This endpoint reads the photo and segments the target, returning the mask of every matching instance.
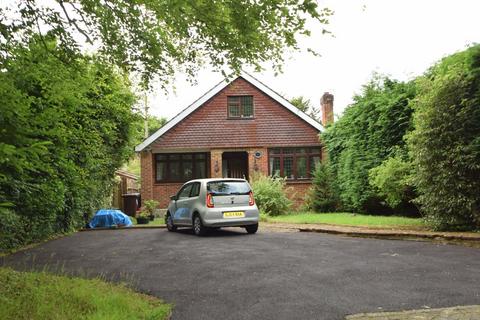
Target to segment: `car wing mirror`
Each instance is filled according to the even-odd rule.
[[[171,197],[170,195],[170,200],[176,201],[177,199],[177,195],[172,195]]]

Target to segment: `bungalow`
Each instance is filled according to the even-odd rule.
[[[160,202],[160,207],[164,208],[168,205],[169,197],[175,193],[183,183],[191,179],[213,177],[250,178],[253,172],[258,171],[266,175],[278,175],[287,178],[287,183],[293,190],[292,197],[297,205],[302,203],[305,193],[311,184],[311,172],[322,159],[322,145],[319,139],[319,134],[323,129],[323,125],[298,109],[274,91],[250,75],[244,73],[232,80],[225,79],[173,118],[164,126],[135,148],[141,154],[141,194],[143,199],[154,199]],[[322,124],[333,121],[333,95],[326,93],[321,98]]]

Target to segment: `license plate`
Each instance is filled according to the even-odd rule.
[[[241,211],[238,211],[234,212],[224,212],[223,214],[223,218],[240,218],[245,217],[245,213]]]

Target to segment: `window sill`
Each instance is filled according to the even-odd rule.
[[[227,117],[227,120],[255,120],[255,117]]]
[[[286,183],[289,184],[297,184],[308,183],[312,183],[312,178],[306,178],[302,179],[286,179]]]

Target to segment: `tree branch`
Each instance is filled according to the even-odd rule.
[[[80,32],[86,39],[86,40],[89,44],[93,44],[93,42],[87,32],[80,27],[77,23],[76,19],[71,19],[64,5],[64,2],[61,0],[57,0],[64,13],[69,24],[74,26],[78,32]]]

